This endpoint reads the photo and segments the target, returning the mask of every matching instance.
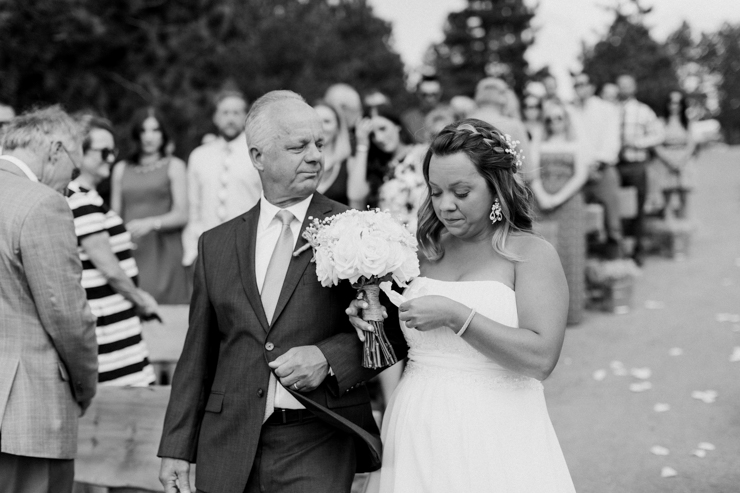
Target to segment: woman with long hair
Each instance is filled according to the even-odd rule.
[[[417,211],[425,192],[425,187],[421,169],[422,160],[427,146],[413,143],[412,136],[404,126],[398,113],[389,105],[380,105],[375,108],[373,114],[369,116],[371,124],[370,145],[368,159],[368,179],[370,186],[370,194],[368,202],[370,206],[388,210],[395,215],[414,233],[416,226]]]
[[[321,118],[324,135],[324,169],[317,191],[331,199],[355,208],[363,208],[369,189],[366,177],[367,171],[367,153],[369,142],[366,135],[364,141],[357,141],[356,152],[353,157],[349,128],[338,110],[326,101],[321,100],[312,105]]]
[[[407,369],[385,413],[382,430],[384,447],[379,491],[413,493],[500,491],[510,493],[570,493],[575,490],[547,411],[542,384],[558,361],[564,336],[568,302],[567,284],[555,249],[532,231],[533,212],[529,190],[519,176],[521,156],[513,142],[493,126],[480,120],[468,119],[448,125],[433,141],[422,165],[429,194],[420,209],[417,235],[422,255],[421,276],[413,280],[405,292],[406,301],[399,306],[401,326],[409,346]],[[363,302],[354,300],[348,312],[355,328],[367,331],[369,325],[355,316]]]
[[[582,190],[588,178],[588,164],[582,156],[582,147],[577,139],[567,110],[561,103],[549,102],[544,105],[543,113],[544,121],[544,134],[538,150],[538,168],[531,184],[539,209],[537,221],[551,227],[542,229],[550,232],[556,245],[568,283],[570,294],[570,303],[568,315],[568,325],[578,324],[582,320],[586,296],[585,283],[586,237],[585,227],[586,215]]]
[[[135,245],[134,255],[140,271],[140,287],[153,295],[159,304],[189,304],[190,291],[186,271],[182,264],[183,252],[181,233],[188,220],[187,183],[185,163],[167,151],[172,141],[162,118],[155,109],[150,107],[138,111],[134,116],[131,127],[131,136],[135,149],[129,158],[116,164],[112,174],[111,206],[123,219]]]
[[[689,193],[693,187],[692,178],[693,166],[697,147],[692,135],[687,109],[687,103],[685,95],[679,91],[672,91],[666,101],[662,119],[665,129],[665,139],[663,144],[655,148],[655,152],[663,168],[658,180],[663,196],[663,216],[671,215],[680,218],[685,218]],[[673,199],[674,195],[678,201],[675,205]]]

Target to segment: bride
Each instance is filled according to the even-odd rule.
[[[491,125],[479,120],[470,119],[447,126],[434,140],[424,160],[423,170],[430,194],[420,209],[417,236],[422,254],[421,275],[408,286],[399,316],[409,347],[408,366],[386,410],[382,430],[384,446],[380,491],[384,493],[477,492],[563,493],[575,490],[547,411],[541,381],[547,378],[557,363],[563,340],[568,306],[568,289],[558,255],[550,244],[532,233],[531,194],[516,174],[522,162],[514,144]],[[355,328],[368,331],[371,327],[356,316],[364,302],[356,300],[347,311]]]

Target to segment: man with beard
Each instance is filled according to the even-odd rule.
[[[240,91],[228,90],[219,93],[215,99],[215,112],[213,120],[220,137],[197,148],[191,153],[188,164],[188,180],[189,222],[183,234],[184,240],[184,256],[183,263],[187,266],[192,266],[197,255],[197,242],[202,233],[251,209],[260,198],[261,190],[259,175],[251,161],[244,131],[244,125],[247,113],[247,100]]]

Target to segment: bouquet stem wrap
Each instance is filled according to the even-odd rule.
[[[384,331],[383,324],[382,305],[379,298],[380,289],[379,287],[380,279],[375,278],[356,288],[363,293],[363,298],[368,304],[368,308],[363,310],[362,318],[373,326],[374,331],[366,333],[363,349],[363,367],[373,369],[391,366],[398,361],[394,351]]]

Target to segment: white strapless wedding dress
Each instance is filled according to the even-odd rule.
[[[512,493],[562,493],[575,491],[568,469],[547,411],[541,382],[503,368],[479,352],[449,329],[441,328],[422,332],[401,326],[410,348],[407,367],[385,413],[382,430],[384,448],[380,484],[380,493],[476,493],[489,492]],[[409,299],[429,295],[442,295],[474,308],[482,315],[506,325],[518,327],[515,292],[504,284],[494,281],[447,282],[421,277],[414,280],[404,295]]]

